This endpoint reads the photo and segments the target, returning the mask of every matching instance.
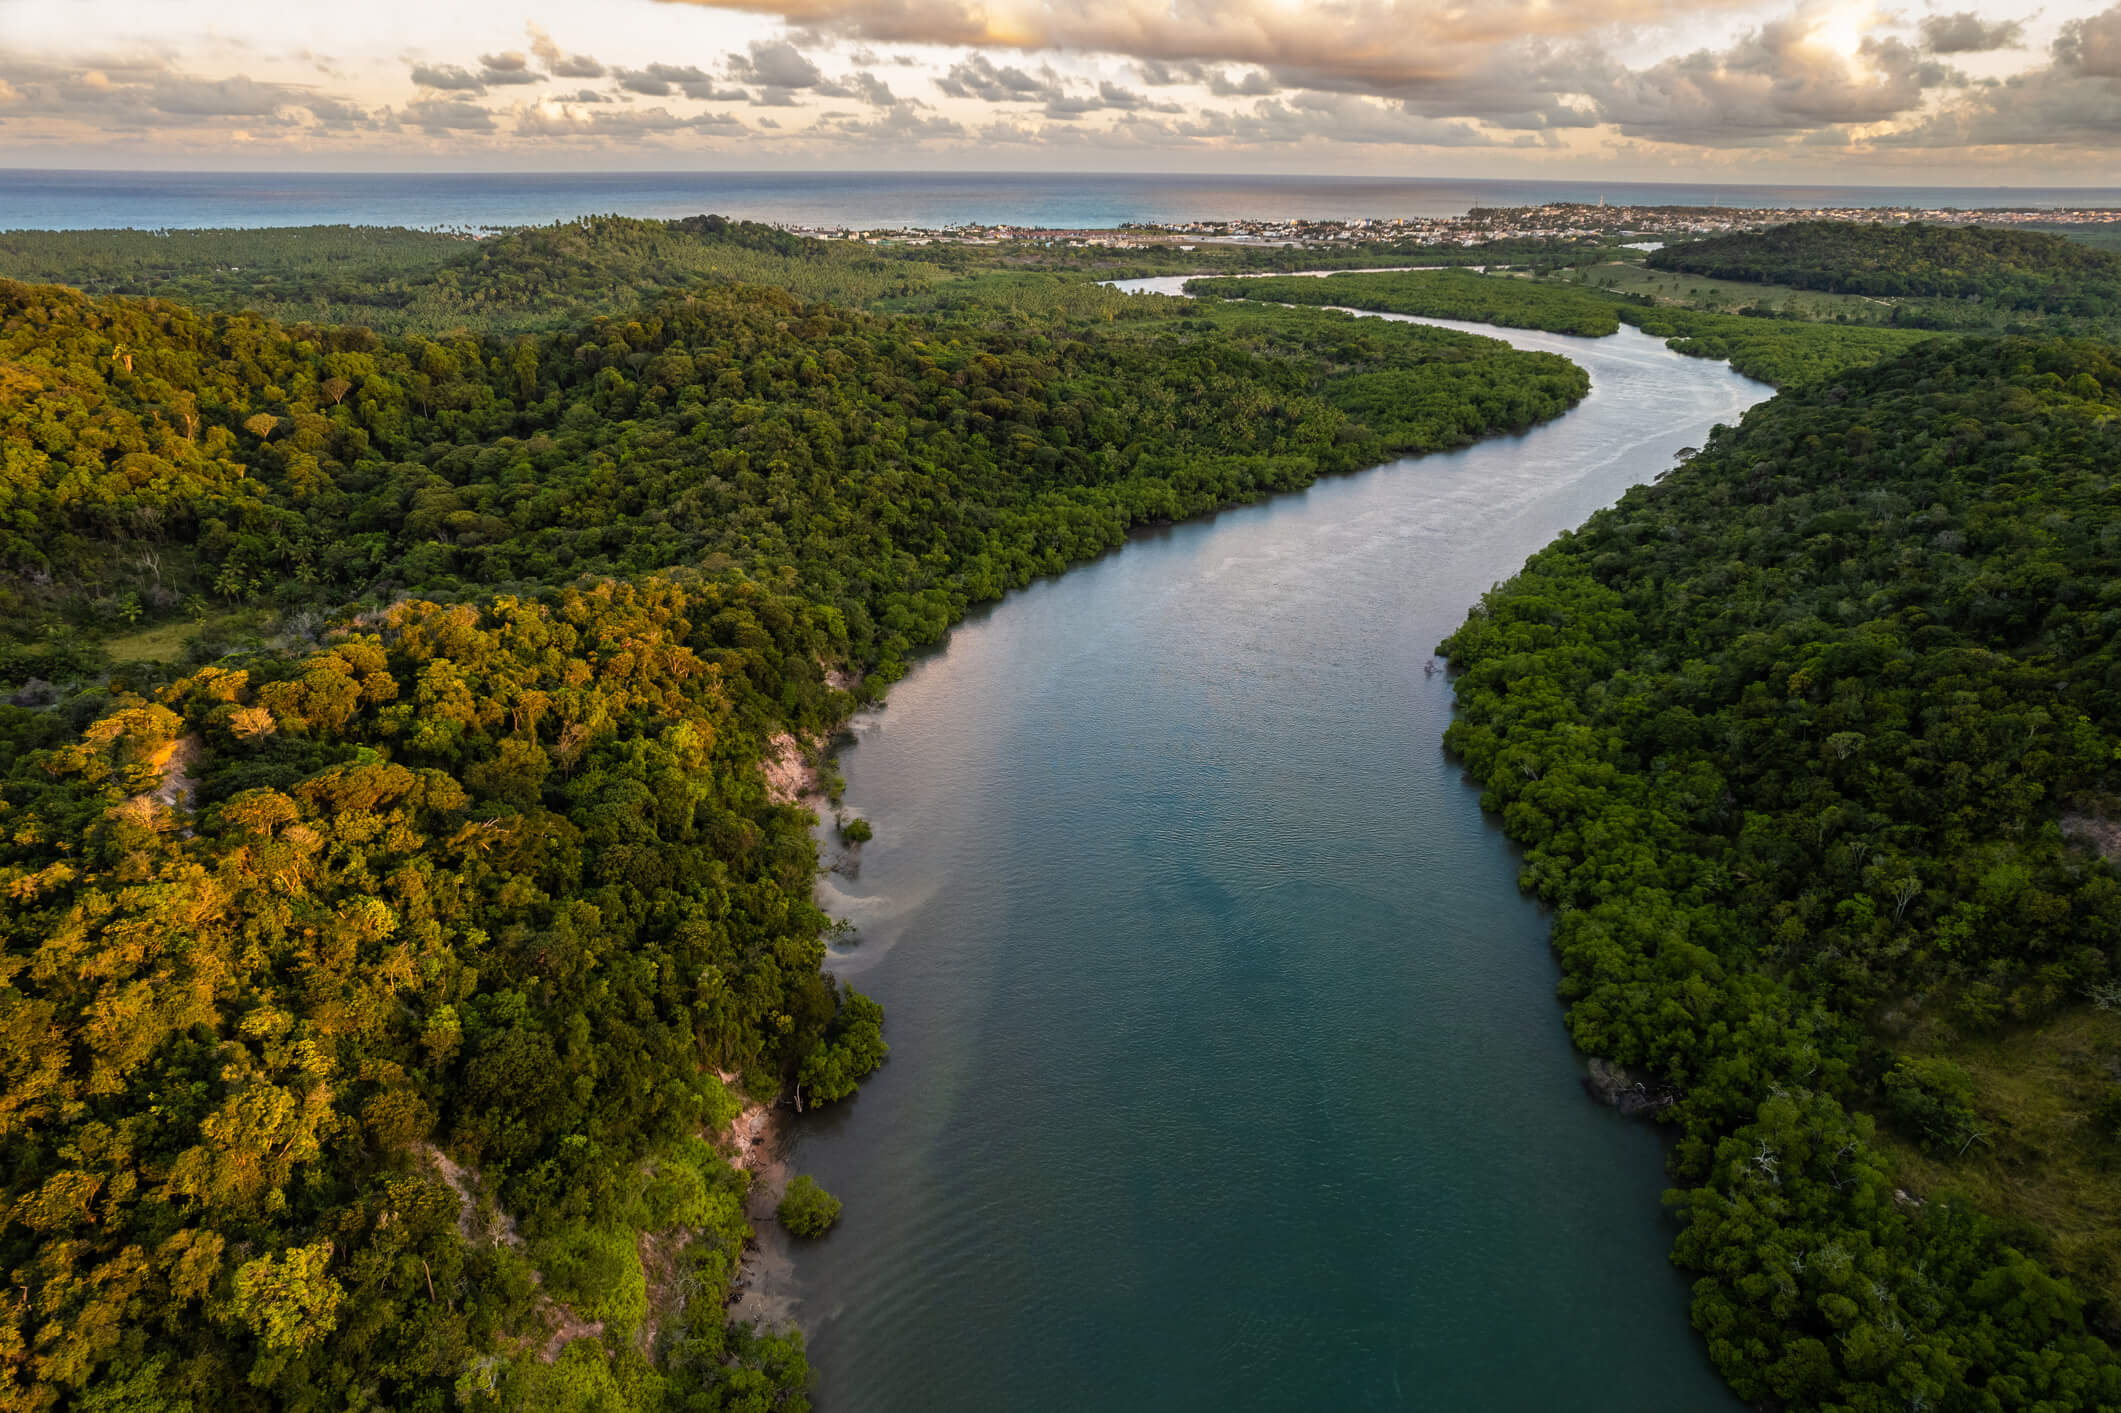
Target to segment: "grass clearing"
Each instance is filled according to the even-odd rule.
[[[141,661],[172,663],[181,662],[194,640],[263,632],[272,615],[262,609],[243,607],[210,612],[199,618],[177,618],[102,637],[99,644],[114,663]]]
[[[103,639],[102,645],[114,661],[140,661],[175,662],[180,660],[187,644],[203,630],[198,622],[187,618],[154,624]]]
[[[1788,315],[1811,320],[1834,320],[1845,314],[1849,322],[1888,323],[1895,300],[1796,289],[1790,286],[1709,279],[1701,276],[1650,270],[1635,261],[1614,261],[1569,272],[1562,280],[1622,294],[1647,296],[1655,301],[1732,314],[1744,309],[1764,306]]]
[[[2013,1225],[2043,1229],[2052,1237],[2051,1257],[2100,1307],[2107,1322],[2121,1321],[2121,1141],[2097,1131],[2093,1110],[2102,1095],[2121,1083],[2121,1013],[2084,1007],[2008,1035],[1929,1049],[1960,1064],[1972,1075],[1985,1136],[1962,1157],[1927,1153],[1881,1130],[1906,1187],[1926,1197],[1954,1195]]]

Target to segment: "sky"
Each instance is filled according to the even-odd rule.
[[[1864,0],[745,0],[349,0],[332,6],[273,0],[0,0],[0,167],[227,170],[976,170],[1618,177],[1845,183],[2121,185],[2121,4],[2064,0],[1891,5]]]

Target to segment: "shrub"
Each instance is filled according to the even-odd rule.
[[[810,1175],[799,1175],[792,1180],[778,1206],[776,1215],[784,1228],[793,1236],[810,1238],[821,1236],[835,1224],[842,1210],[841,1202],[826,1191]]]

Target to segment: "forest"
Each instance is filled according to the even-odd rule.
[[[575,326],[592,315],[624,313],[657,294],[707,280],[779,287],[809,299],[866,307],[918,304],[925,295],[979,274],[1120,278],[1208,270],[1292,270],[1410,260],[1428,264],[1484,264],[1506,259],[1535,268],[1559,268],[1606,257],[1612,249],[1596,241],[1510,238],[1470,247],[1385,239],[1333,251],[1224,245],[1091,249],[1014,239],[991,246],[806,240],[765,225],[706,216],[669,221],[598,216],[477,236],[386,228],[334,227],[189,231],[0,231],[0,277],[30,284],[63,283],[90,293],[165,297],[202,311],[251,312],[285,323],[357,324],[383,334],[546,333]]]
[[[1479,322],[1590,337],[1610,336],[1620,326],[1615,301],[1569,287],[1489,277],[1468,270],[1337,274],[1321,278],[1194,279],[1185,284],[1187,294],[1249,299],[1295,305],[1321,305]]]
[[[1587,337],[1612,336],[1623,321],[1664,340],[1678,353],[1729,361],[1738,371],[1778,387],[1826,377],[1885,358],[1931,336],[1925,332],[1762,316],[1724,314],[1614,296],[1577,286],[1465,271],[1408,271],[1286,278],[1264,277],[1191,280],[1185,287],[1190,294],[1300,305],[1319,305],[1479,322]]]
[[[716,277],[547,332],[403,334],[0,282],[0,592],[12,637],[0,646],[0,939],[1,1254],[16,1292],[0,1314],[0,1408],[143,1410],[506,1407],[757,1410],[807,1407],[801,1340],[727,1322],[746,1183],[714,1143],[743,1099],[843,1100],[886,1056],[878,1007],[826,977],[810,810],[768,790],[759,761],[808,751],[972,605],[1117,544],[1127,531],[1558,416],[1588,391],[1580,368],[1471,335],[1313,311],[1125,297],[1071,280],[988,279],[923,313],[869,312]],[[97,644],[198,620],[186,649],[114,662]],[[554,307],[602,278],[562,262],[512,307]],[[230,639],[213,625],[238,611],[270,615],[273,632]],[[809,258],[737,241],[731,261]],[[817,256],[820,281],[850,277],[836,252]]]
[[[1689,461],[1536,555],[1441,646],[1455,675],[1460,715],[1446,737],[1523,853],[1521,885],[1553,908],[1569,1028],[1585,1052],[1626,1067],[1672,1128],[1676,1262],[1694,1274],[1693,1319],[1735,1391],[1758,1406],[1849,1410],[2121,1407],[2121,1224],[2121,884],[2112,862],[2121,740],[2121,590],[2110,571],[2121,530],[2121,360],[2110,343],[1928,340],[1890,360],[1800,384],[1716,433]],[[2064,1057],[2030,1090],[1997,1063],[2011,1040]]]
[[[1123,295],[1094,283],[1169,254],[811,243],[741,223],[600,219],[470,240],[397,231],[0,236],[0,335],[0,1138],[11,1300],[0,1315],[0,1409],[803,1409],[802,1341],[727,1321],[747,1185],[715,1140],[745,1100],[843,1101],[888,1053],[879,1007],[826,977],[811,811],[767,787],[760,761],[807,756],[971,607],[1165,522],[1559,416],[1589,390],[1577,366],[1475,335],[1285,303],[1361,305],[1606,336],[1622,322],[1787,389],[1498,586],[1445,645],[1461,707],[1448,741],[1524,853],[1523,885],[1553,907],[1570,1030],[1586,1053],[1622,1067],[1674,1136],[1671,1203],[1699,1330],[1741,1398],[1786,1409],[2083,1409],[2121,1406],[2121,879],[2100,849],[2121,849],[2121,605],[2105,568],[2121,538],[2121,362],[2103,342],[1984,338],[1689,309],[1522,278],[1449,272],[1205,283],[1202,300]],[[1307,252],[1240,251],[1191,268],[1317,263]]]
[[[1645,264],[1651,269],[1868,296],[1911,296],[1976,302],[1996,309],[2109,319],[2121,317],[2121,254],[2044,232],[1962,225],[1819,222],[1796,223],[1671,245],[1650,253]]]

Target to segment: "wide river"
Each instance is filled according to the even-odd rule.
[[[793,1256],[794,1313],[810,1335],[822,1413],[1111,1409],[1733,1410],[1688,1321],[1686,1279],[1669,1264],[1660,1134],[1589,1102],[1558,1008],[1547,917],[1516,890],[1516,856],[1439,740],[1453,710],[1448,680],[1423,664],[1492,582],[1771,391],[1718,363],[1681,357],[1629,328],[1601,341],[1454,324],[1565,355],[1589,370],[1594,390],[1575,411],[1526,435],[1380,467],[1150,535],[972,616],[901,682],[841,756],[849,807],[876,826],[855,876],[829,875],[822,900],[860,930],[832,967],[885,1006],[892,1058],[853,1100],[795,1124],[790,1158],[846,1201],[841,1227]]]

